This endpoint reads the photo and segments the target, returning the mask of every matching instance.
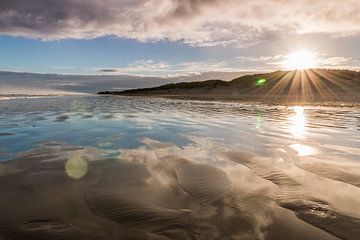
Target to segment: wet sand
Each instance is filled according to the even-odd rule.
[[[4,239],[318,239],[357,239],[360,233],[360,219],[343,212],[325,200],[328,196],[321,198],[321,192],[316,196],[309,186],[308,177],[316,180],[316,185],[328,187],[323,192],[330,191],[331,187],[343,187],[344,197],[353,196],[348,202],[359,200],[360,191],[354,186],[316,176],[299,168],[290,172],[285,172],[284,166],[271,164],[249,153],[233,152],[218,152],[223,155],[224,166],[217,167],[182,156],[181,150],[174,146],[148,140],[146,147],[124,150],[120,158],[93,158],[94,149],[79,148],[57,143],[43,143],[37,148],[20,154],[14,159],[0,165],[0,190],[2,194],[0,201],[0,236]],[[341,175],[351,184],[353,180],[346,175]],[[69,169],[69,161],[75,161]],[[176,155],[168,155],[178,151]],[[350,189],[356,190],[349,194]]]
[[[357,239],[360,234],[360,170],[358,143],[358,112],[352,108],[294,108],[262,106],[256,109],[251,105],[154,99],[149,100],[113,97],[89,97],[85,98],[34,99],[25,104],[21,101],[3,103],[7,110],[0,114],[0,156],[7,161],[0,161],[0,240],[25,239],[223,239],[315,239]]]

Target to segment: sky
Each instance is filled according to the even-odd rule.
[[[302,51],[310,52],[316,60],[316,67],[360,69],[360,0],[354,0],[202,0],[26,0],[0,0],[0,70],[42,73],[127,75],[159,77],[171,77],[199,74],[206,72],[229,72],[270,71],[284,68],[284,64],[293,52]]]

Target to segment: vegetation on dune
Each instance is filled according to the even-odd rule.
[[[231,99],[257,99],[264,98],[285,100],[283,99],[300,101],[301,100],[344,100],[347,98],[353,101],[360,101],[360,72],[347,70],[309,69],[311,70],[279,71],[241,76],[230,81],[215,80],[211,80],[195,82],[189,82],[173,83],[151,88],[136,89],[121,91],[108,91],[98,93],[100,94],[112,94],[134,96],[140,95],[175,96],[194,98]]]

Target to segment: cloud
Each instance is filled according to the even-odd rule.
[[[56,0],[2,0],[0,4],[0,33],[8,35],[21,36],[46,40],[65,39],[69,38],[82,39],[111,35],[118,37],[135,39],[141,41],[155,41],[159,40],[180,41],[192,45],[210,46],[232,44],[240,46],[246,46],[280,34],[297,33],[326,33],[339,35],[357,34],[360,30],[360,2],[356,0],[333,1],[323,0],[314,1],[310,0],[296,1],[274,0],[264,1],[242,0],[137,0],[64,0],[60,1]]]
[[[101,72],[108,73],[116,73],[117,71],[117,69],[113,69],[107,68],[109,69],[102,69],[98,70]]]
[[[124,67],[112,68],[97,69],[98,71],[103,72],[109,73],[130,75],[143,76],[171,77],[186,76],[195,75],[199,75],[205,72],[212,72],[215,70],[218,72],[232,72],[241,71],[243,72],[247,70],[238,68],[231,66],[231,62],[221,61],[214,62],[210,61],[196,62],[183,62],[179,63],[171,64],[167,62],[158,62],[151,59],[142,59],[134,62]]]
[[[265,62],[277,60],[283,58],[284,58],[284,56],[279,54],[280,55],[272,56],[268,56],[252,57],[242,56],[236,57],[234,58],[238,60],[237,61],[241,63],[248,62],[262,62],[267,63]]]
[[[352,58],[350,57],[338,56],[333,57],[323,58],[319,59],[319,61],[320,63],[325,66],[337,66],[347,64],[352,61]]]
[[[358,70],[359,68],[357,65],[358,62],[351,57],[341,56],[330,56],[327,54],[322,54],[318,52],[313,52],[315,65],[320,68],[348,69]],[[252,64],[256,64],[258,67],[262,67],[262,69],[267,69],[266,65],[271,66],[276,66],[276,68],[284,68],[284,66],[288,60],[291,53],[286,55],[279,54],[274,56],[261,56],[257,57],[251,56],[243,56],[235,57],[236,61],[243,65],[248,63]]]

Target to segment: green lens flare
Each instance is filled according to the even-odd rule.
[[[255,85],[257,86],[261,86],[266,85],[267,81],[267,80],[263,78],[264,79],[260,79],[256,80]]]

